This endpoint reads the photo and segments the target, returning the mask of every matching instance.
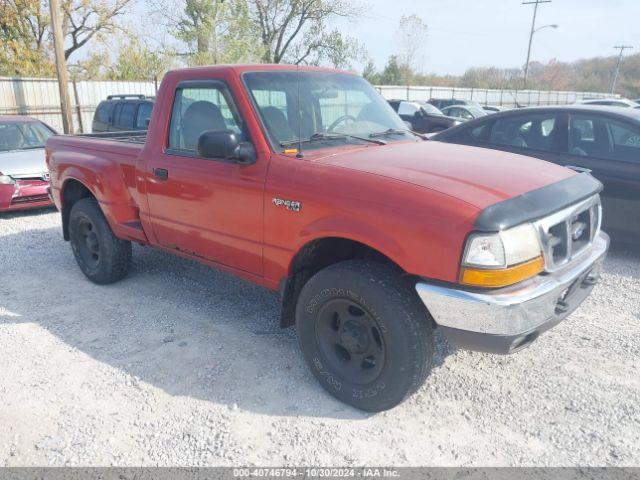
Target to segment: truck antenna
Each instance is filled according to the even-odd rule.
[[[300,83],[300,78],[299,65],[297,62],[296,66],[297,88],[297,104],[299,121],[298,130],[298,151],[295,158],[303,158],[304,156],[302,150],[302,113],[301,106]]]

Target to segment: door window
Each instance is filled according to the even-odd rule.
[[[153,104],[149,103],[141,103],[138,108],[136,120],[136,128],[147,129],[148,125],[151,115]]]
[[[633,147],[640,149],[640,131],[632,129],[624,125],[614,122],[609,122],[610,129],[613,139],[615,147]],[[640,150],[639,151],[635,153],[640,153]]]
[[[472,114],[472,113],[465,109],[458,109],[459,115],[457,115],[465,119],[470,120],[474,118],[474,117]]]
[[[461,110],[458,108],[457,108],[453,107],[455,108],[450,108],[445,111],[445,114],[454,117],[458,117],[458,118],[462,116],[461,114]]]
[[[96,118],[100,123],[108,124],[112,109],[113,109],[113,103],[109,102],[102,102],[98,107],[96,113]]]
[[[412,117],[416,115],[416,113],[420,110],[420,106],[416,103],[410,102],[402,102],[399,107],[398,112],[399,115],[410,116]]]
[[[619,121],[603,117],[584,115],[572,115],[569,124],[569,153],[573,155],[594,157],[607,159],[640,162],[640,126],[629,125]]]
[[[118,119],[120,115],[123,105],[122,103],[116,103],[113,109],[113,114],[111,120],[110,125],[115,125],[118,123]]]
[[[130,129],[133,127],[134,114],[135,110],[135,104],[131,103],[124,103],[121,108],[120,113],[118,117],[116,125],[121,128]]]
[[[491,123],[486,123],[485,124],[474,128],[469,131],[470,136],[475,140],[483,141],[487,141],[486,140]]]
[[[546,151],[552,151],[555,128],[556,116],[552,114],[546,115],[537,115],[510,117],[496,120],[491,132],[489,143]]]
[[[191,152],[196,152],[199,137],[204,131],[213,130],[231,131],[237,134],[242,134],[242,123],[233,103],[229,91],[223,86],[217,83],[214,85],[201,87],[177,88],[172,110],[168,148]]]

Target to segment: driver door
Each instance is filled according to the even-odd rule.
[[[562,164],[566,166],[574,166],[591,170],[593,176],[603,183],[604,189],[601,195],[603,210],[603,226],[608,230],[640,237],[640,128],[632,123],[589,112],[570,114],[567,145],[562,155]]]
[[[208,130],[232,130],[246,141],[250,141],[244,124],[230,91],[222,80],[188,81],[179,84],[174,97],[167,144],[161,153],[147,162],[147,192],[151,224],[158,243],[164,247],[216,262],[223,265],[258,275],[262,274],[263,210],[263,196],[268,158],[259,156],[255,165],[241,165],[229,160],[205,158],[198,154],[197,144],[200,134]]]

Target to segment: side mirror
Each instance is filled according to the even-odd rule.
[[[256,153],[252,144],[248,142],[241,142],[238,138],[237,134],[229,130],[210,130],[202,133],[198,140],[198,154],[206,158],[229,159],[233,160],[241,164],[253,164],[256,160]]]

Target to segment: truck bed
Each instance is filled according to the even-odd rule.
[[[145,143],[147,135],[147,130],[143,131],[137,131],[115,132],[91,133],[86,133],[71,135],[74,136],[88,138],[96,138],[100,139],[131,143]]]

